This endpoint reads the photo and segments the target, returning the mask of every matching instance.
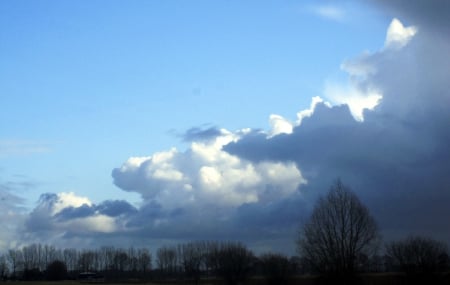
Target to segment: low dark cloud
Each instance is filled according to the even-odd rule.
[[[116,217],[122,215],[132,215],[136,213],[137,209],[132,205],[126,201],[122,200],[108,200],[103,202],[95,207],[95,211],[97,211],[101,214],[103,214],[112,217]]]
[[[400,50],[387,48],[373,55],[366,55],[346,64],[356,68],[369,65],[376,71],[361,77],[354,77],[358,86],[375,86],[382,90],[383,98],[380,105],[373,111],[365,111],[364,122],[357,122],[352,119],[348,110],[345,106],[328,107],[324,104],[318,104],[311,118],[305,118],[300,126],[295,127],[292,133],[268,139],[262,134],[245,137],[238,141],[229,144],[223,148],[231,154],[253,161],[295,161],[308,183],[303,190],[309,193],[323,193],[334,177],[340,177],[353,188],[374,213],[388,238],[412,232],[436,236],[450,241],[450,225],[445,217],[450,215],[450,175],[450,158],[449,154],[450,136],[448,104],[450,100],[449,70],[450,62],[448,55],[448,37],[434,42],[434,36],[419,31],[406,47]]]
[[[195,128],[191,128],[185,132],[185,133],[182,137],[184,141],[188,142],[197,141],[208,141],[217,137],[221,135],[222,134],[220,130],[221,129],[219,129],[215,127],[204,128],[194,127]]]
[[[95,210],[94,207],[89,206],[85,204],[79,207],[68,207],[61,210],[61,212],[57,213],[55,217],[56,219],[63,220],[68,220],[78,218],[82,218],[90,216],[95,214]]]
[[[117,217],[123,215],[130,216],[134,214],[138,211],[134,206],[123,200],[108,200],[96,205],[90,205],[84,204],[77,207],[71,206],[63,208],[62,210],[55,215],[55,218],[62,220],[67,220],[87,217],[98,214],[99,215],[103,215],[111,217]]]

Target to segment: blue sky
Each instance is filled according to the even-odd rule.
[[[445,126],[446,110],[441,108],[448,102],[448,61],[447,4],[441,0],[425,5],[416,0],[405,6],[403,1],[284,1],[1,1],[0,11],[0,192],[5,197],[2,212],[14,213],[18,220],[10,225],[16,234],[26,232],[31,238],[14,243],[15,234],[4,236],[0,249],[38,240],[77,244],[79,235],[108,233],[110,242],[133,236],[173,239],[202,238],[181,226],[188,221],[199,225],[197,232],[213,238],[219,235],[235,239],[247,239],[264,248],[268,240],[276,247],[291,239],[299,217],[306,216],[316,197],[338,176],[354,188],[375,213],[390,236],[399,235],[399,224],[389,224],[388,215],[399,215],[380,208],[385,199],[397,204],[397,197],[421,197],[416,190],[406,193],[392,189],[409,187],[408,179],[420,172],[424,181],[433,181],[438,189],[448,187],[448,181],[422,170],[423,162],[442,157],[435,174],[450,165],[440,154],[448,138],[439,126]],[[236,230],[246,222],[259,226],[242,233]],[[435,233],[435,228],[426,230],[406,227],[405,232]],[[101,209],[113,205],[118,215],[102,214]],[[80,213],[83,203],[91,208],[91,217]],[[68,230],[70,224],[84,228],[82,234]],[[404,214],[419,207],[415,204],[398,210]],[[446,191],[432,196],[447,202]],[[226,221],[221,231],[213,227],[218,221]],[[369,104],[372,111],[354,113]],[[377,187],[384,189],[395,197],[376,191]],[[448,233],[440,232],[438,236],[450,240]],[[286,252],[294,245],[279,249]],[[348,134],[345,139],[335,134]]]
[[[321,7],[314,2],[284,1],[162,1],[135,1],[126,4],[121,1],[61,1],[8,1],[1,4],[1,91],[2,105],[0,138],[7,149],[1,152],[2,181],[17,181],[16,174],[34,181],[39,185],[23,194],[33,203],[41,192],[73,191],[90,197],[96,201],[125,196],[111,184],[110,170],[129,156],[146,155],[174,146],[184,148],[177,136],[192,127],[207,125],[223,127],[232,130],[248,127],[267,129],[269,115],[275,113],[294,118],[296,111],[309,106],[311,96],[322,95],[324,80],[340,76],[339,65],[347,57],[365,49],[376,50],[384,39],[384,30],[390,19],[377,15],[371,10],[356,5],[339,7],[343,14],[342,19],[327,18],[314,12]]]

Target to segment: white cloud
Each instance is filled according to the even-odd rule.
[[[271,126],[271,130],[269,136],[270,137],[272,137],[281,134],[291,134],[293,130],[293,124],[281,116],[280,115],[272,114],[269,118],[269,122]]]
[[[91,206],[92,202],[86,197],[77,196],[74,192],[62,192],[57,194],[57,199],[53,202],[51,206],[50,205],[52,215],[58,214],[62,210],[68,207],[72,207],[76,208],[85,205]]]
[[[398,19],[394,18],[391,22],[388,28],[385,43],[385,48],[399,49],[405,46],[413,37],[417,32],[417,28],[413,26],[408,27],[404,27],[404,26]]]
[[[364,110],[373,110],[379,103],[383,97],[381,92],[372,87],[366,90],[362,90],[355,86],[351,85],[343,86],[339,84],[327,83],[324,92],[326,97],[336,104],[344,104],[348,105],[352,115],[356,120],[361,122],[364,121]]]

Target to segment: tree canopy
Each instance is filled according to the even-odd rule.
[[[359,199],[356,194],[338,179],[332,186],[330,190],[326,196],[319,199],[313,210],[308,222],[304,224],[300,231],[297,242],[299,253],[310,265],[317,272],[332,275],[349,276],[354,274],[358,268],[358,259],[362,256],[370,256],[374,254],[379,244],[379,236],[377,224],[374,219],[370,214],[368,209]]]

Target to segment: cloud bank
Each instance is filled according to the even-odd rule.
[[[448,223],[450,194],[450,129],[449,58],[450,42],[444,28],[434,29],[435,21],[418,13],[419,2],[415,1],[404,13],[410,21],[417,20],[418,26],[405,26],[399,19],[394,19],[388,28],[385,42],[378,52],[362,54],[342,64],[342,70],[348,74],[348,83],[327,84],[324,89],[324,99],[313,97],[310,108],[299,112],[293,121],[274,114],[269,117],[270,131],[244,129],[234,132],[217,128],[193,128],[185,133],[184,140],[191,143],[186,151],[171,149],[143,157],[132,157],[112,171],[113,183],[122,190],[140,193],[143,203],[137,208],[124,201],[107,201],[96,206],[87,199],[70,193],[44,194],[38,205],[28,217],[25,231],[33,234],[35,238],[55,236],[62,240],[75,239],[83,236],[85,240],[100,238],[121,239],[237,239],[252,242],[255,246],[271,240],[278,250],[292,253],[294,236],[299,223],[306,218],[317,196],[327,191],[330,184],[338,177],[353,188],[374,214],[387,238],[413,233],[429,234],[450,241],[450,228]],[[400,1],[384,6],[396,10]]]

